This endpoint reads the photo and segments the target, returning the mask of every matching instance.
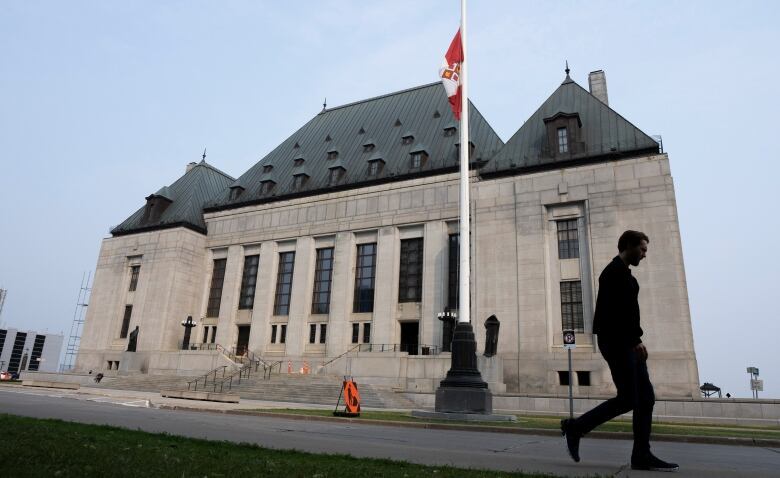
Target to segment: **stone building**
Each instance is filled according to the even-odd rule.
[[[0,328],[0,372],[20,373],[28,371],[39,372],[58,372],[59,362],[63,341],[63,335],[59,334],[43,333],[28,330],[24,331],[13,328]]]
[[[349,372],[361,380],[430,393],[449,368],[449,325],[436,317],[442,310],[457,311],[458,128],[441,85],[434,83],[322,111],[236,180],[205,162],[189,164],[183,177],[145,198],[147,203],[112,231],[112,237],[103,240],[76,368],[155,373],[202,373],[224,362],[222,354],[203,346],[182,350],[185,317],[196,319],[190,342],[212,344],[297,366],[305,360],[316,372],[338,374]],[[616,240],[625,229],[644,230],[651,239],[648,259],[634,272],[642,287],[640,298],[644,339],[651,351],[650,368],[658,396],[698,396],[698,379],[674,190],[668,157],[655,141],[609,107],[604,73],[591,72],[589,92],[568,77],[505,144],[472,104],[470,137],[472,249],[472,316],[480,352],[485,342],[484,320],[494,314],[501,323],[496,356],[479,358],[480,367],[495,393],[562,394],[569,379],[560,331],[570,327],[578,333],[572,380],[578,395],[601,395],[613,389],[607,366],[593,346],[592,317],[600,270],[617,254]],[[127,352],[128,335],[136,331],[136,352]]]

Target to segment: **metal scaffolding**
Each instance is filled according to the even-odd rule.
[[[81,334],[91,291],[91,272],[85,272],[82,277],[82,280],[75,309],[70,333],[63,363],[61,367],[61,371],[68,371],[72,369],[79,349]]]

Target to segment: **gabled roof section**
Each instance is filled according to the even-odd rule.
[[[346,189],[419,176],[439,174],[458,170],[458,159],[456,146],[457,135],[447,136],[443,134],[443,128],[454,120],[445,92],[440,82],[425,85],[321,111],[239,178],[247,190],[238,198],[232,201],[226,190],[205,209],[211,211],[260,203],[298,196],[316,194],[337,189]],[[472,161],[490,159],[504,144],[474,106],[470,104],[470,137],[475,146]],[[423,168],[412,172],[409,166],[409,155],[414,144],[402,144],[402,135],[409,131],[414,131],[414,143],[423,143],[430,157]],[[294,178],[292,158],[296,153],[306,158],[306,171],[310,177],[303,190],[293,188]],[[338,160],[347,173],[337,186],[329,184],[329,168],[333,163],[327,159],[327,151],[338,146]],[[269,193],[262,193],[260,182],[264,164],[274,164],[274,174],[278,180],[277,187]],[[368,175],[367,161],[380,151],[385,165],[378,177]],[[368,143],[375,144],[375,151],[366,151],[363,146]],[[333,144],[322,141],[327,135],[336,140]],[[395,127],[397,121],[403,124],[402,128]],[[296,143],[301,147],[293,150]],[[360,133],[361,129],[371,135]]]
[[[575,82],[567,75],[566,79],[509,140],[499,152],[481,170],[481,174],[540,169],[547,167],[561,167],[567,164],[613,159],[659,151],[658,143]],[[580,127],[578,133],[582,146],[568,155],[550,154],[550,148],[558,145],[549,145],[546,122],[554,121],[559,118],[576,118]]]
[[[204,160],[193,167],[177,180],[169,186],[166,186],[146,198],[163,197],[172,202],[155,221],[143,221],[146,205],[142,207],[120,224],[111,230],[112,236],[117,236],[173,227],[185,227],[206,234],[206,227],[202,212],[204,206],[219,194],[229,190],[229,186],[238,184],[245,186],[230,176],[208,164]]]

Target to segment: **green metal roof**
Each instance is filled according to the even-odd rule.
[[[542,168],[546,166],[559,167],[565,163],[622,157],[635,153],[645,153],[659,150],[659,144],[646,134],[572,80],[567,75],[566,79],[509,140],[504,146],[481,170],[481,174],[486,174],[518,170]],[[545,121],[561,114],[567,115],[576,114],[581,122],[580,136],[585,145],[583,150],[573,154],[552,156],[548,153],[547,136]]]
[[[340,189],[363,186],[379,182],[404,179],[415,176],[437,174],[458,168],[457,143],[458,135],[444,136],[444,128],[453,122],[453,117],[443,86],[437,82],[321,111],[238,179],[247,190],[238,198],[231,200],[228,190],[222,192],[206,209],[217,210],[301,195],[320,194],[336,188]],[[470,104],[470,139],[475,145],[472,161],[480,159],[487,160],[503,146],[503,142],[474,106]],[[346,170],[337,186],[329,185],[329,168],[335,164],[326,155],[338,148],[338,164]],[[273,175],[277,185],[270,193],[260,194],[263,166],[273,164]],[[422,168],[411,169],[410,155],[420,144],[424,145],[429,157]],[[385,164],[377,178],[368,176],[368,161],[380,152]],[[293,175],[304,172],[311,177],[301,190],[293,189]],[[413,131],[414,144],[402,144],[402,136]],[[293,160],[299,157],[305,159],[305,166],[294,168]],[[375,144],[373,151],[364,151],[367,143]]]
[[[112,229],[111,233],[116,236],[151,230],[174,227],[186,227],[202,233],[206,233],[206,225],[203,219],[203,207],[218,194],[226,190],[234,183],[235,179],[210,165],[203,160],[193,167],[170,186],[165,186],[149,197],[163,197],[171,201],[170,205],[165,209],[158,220],[153,222],[142,222],[146,206],[140,208],[132,215],[119,225]]]

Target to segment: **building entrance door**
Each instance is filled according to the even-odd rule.
[[[238,326],[238,336],[236,346],[236,355],[243,355],[247,353],[251,326]]]
[[[418,355],[419,335],[419,324],[418,320],[413,322],[401,322],[401,352],[409,352],[409,355]]]

